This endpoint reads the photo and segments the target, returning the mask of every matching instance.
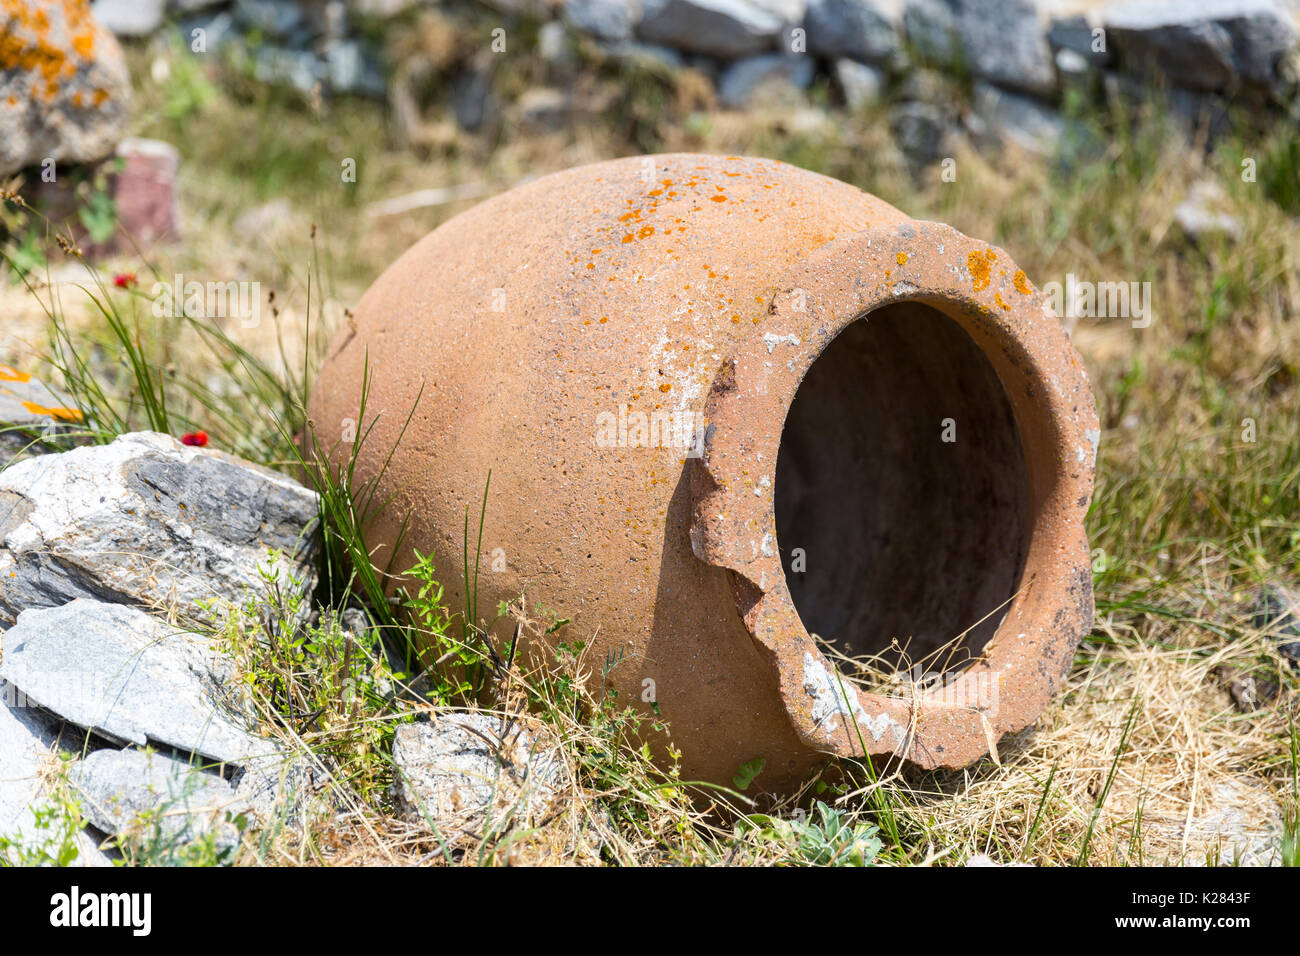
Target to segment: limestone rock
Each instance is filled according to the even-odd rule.
[[[45,803],[46,789],[44,777],[57,759],[58,723],[36,708],[11,686],[0,680],[0,841],[12,841],[31,851],[40,848],[53,856],[65,835],[36,816]],[[72,866],[110,866],[111,861],[83,831],[72,837],[77,853]],[[7,855],[0,850],[0,861]]]
[[[286,757],[280,753],[251,760],[235,781],[235,794],[248,811],[252,820],[263,827],[278,824],[294,826],[300,823],[311,804],[325,789],[329,776],[307,756],[301,755]]]
[[[774,46],[784,24],[782,17],[746,0],[645,0],[642,21],[637,30],[638,36],[647,41],[690,52],[731,59],[761,52]]]
[[[974,75],[1001,86],[1043,96],[1051,95],[1055,87],[1052,53],[1047,41],[1047,26],[1035,0],[907,0],[904,19],[909,38],[924,56],[946,64],[961,60]]]
[[[1297,35],[1294,14],[1277,0],[1136,0],[1111,4],[1101,14],[1107,34],[1124,65],[1135,70],[1152,65],[1177,85],[1195,90],[1222,91],[1239,81],[1266,87],[1274,85],[1279,64],[1288,51],[1296,47]]]
[[[856,61],[842,58],[835,61],[833,68],[833,73],[843,95],[846,104],[850,110],[858,110],[866,105],[877,102],[881,99],[887,79],[881,70]]]
[[[640,0],[568,0],[564,9],[564,17],[580,30],[604,40],[617,41],[630,39],[642,13]]]
[[[130,107],[129,77],[122,53],[112,34],[94,20],[87,0],[0,0],[0,176],[46,161],[89,162],[109,156],[126,131]]]
[[[811,84],[814,70],[813,59],[807,55],[788,55],[773,53],[746,58],[735,62],[723,72],[718,85],[719,102],[727,108],[738,109],[753,105],[760,99],[773,105],[786,105],[803,101],[800,92]]]
[[[31,701],[74,724],[121,743],[164,745],[214,761],[241,765],[254,758],[277,752],[275,744],[251,734],[232,712],[225,688],[228,670],[211,642],[166,624],[135,607],[80,598],[58,608],[28,610],[20,614],[15,625],[0,636],[0,677]]]
[[[228,853],[237,846],[241,835],[233,820],[246,810],[231,787],[219,774],[202,771],[189,763],[163,754],[129,747],[122,750],[107,749],[95,751],[77,762],[68,773],[69,782],[82,799],[82,810],[92,826],[123,841],[148,846],[165,855],[199,839],[211,838],[217,851]]]
[[[1194,240],[1199,240],[1218,233],[1234,240],[1241,238],[1243,230],[1241,220],[1230,212],[1229,199],[1221,186],[1214,180],[1204,179],[1193,183],[1186,197],[1174,208],[1174,219],[1186,234]]]
[[[845,57],[854,60],[886,64],[900,53],[900,36],[902,24],[902,0],[811,0],[808,6],[806,24],[809,52],[829,58]]]
[[[0,473],[0,627],[10,622],[24,609],[57,606],[82,596],[178,608],[182,613],[206,620],[216,615],[197,606],[196,601],[222,598],[240,602],[247,591],[259,595],[266,589],[258,568],[268,563],[268,550],[279,549],[278,567],[282,584],[292,574],[308,593],[314,584],[313,556],[316,495],[290,479],[220,452],[189,447],[166,435],[132,432],[107,445],[90,446],[19,462]]]
[[[543,742],[519,720],[474,712],[454,712],[441,714],[432,721],[398,726],[392,754],[398,775],[397,791],[398,801],[410,818],[435,825],[445,838],[461,835],[474,837],[501,833],[510,828],[530,828],[543,822],[555,798],[569,781],[567,766],[555,743]]]
[[[1060,141],[1065,128],[1064,122],[1059,114],[1030,98],[1014,94],[985,83],[977,82],[974,87],[974,104],[977,115],[1004,140],[1014,143],[1027,151],[1042,155],[1050,155]]]

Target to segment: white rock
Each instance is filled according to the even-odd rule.
[[[1050,155],[1056,148],[1064,131],[1064,122],[1058,114],[1032,99],[1005,91],[986,83],[977,82],[974,87],[974,105],[977,115],[1002,138],[1015,144],[1028,151],[1042,155]]]
[[[726,108],[739,109],[752,105],[762,92],[764,101],[774,101],[779,105],[803,100],[799,92],[811,85],[814,69],[813,57],[805,54],[787,55],[772,53],[745,58],[730,65],[721,75],[718,85],[719,102]]]
[[[869,104],[877,102],[881,99],[885,86],[886,78],[883,72],[873,67],[848,59],[835,60],[833,68],[835,78],[844,96],[845,102],[849,109],[856,111]]]
[[[616,41],[630,39],[637,24],[641,20],[642,9],[640,0],[567,0],[564,10],[565,18],[580,30],[605,40]]]
[[[22,611],[15,625],[0,636],[0,677],[36,704],[81,727],[121,743],[161,744],[217,761],[240,765],[255,757],[276,753],[275,744],[249,733],[231,711],[224,688],[229,668],[209,641],[166,624],[134,607],[80,598],[58,608]]]
[[[211,838],[218,852],[228,852],[238,846],[240,834],[233,821],[247,809],[224,778],[163,754],[130,748],[98,750],[81,759],[69,770],[68,781],[81,798],[87,821],[102,831],[138,845],[148,845],[165,853],[204,838]]]
[[[54,769],[57,758],[57,725],[33,707],[10,685],[0,680],[0,837],[31,849],[39,847],[53,853],[64,836],[58,829],[38,822],[36,812],[44,806],[47,792],[43,777]],[[111,861],[85,832],[78,832],[73,839],[78,852],[73,864],[79,866],[111,866]]]
[[[300,755],[287,758],[278,754],[250,761],[236,780],[235,793],[243,805],[247,806],[252,820],[261,825],[282,824],[292,826],[299,825],[311,804],[325,789],[329,776],[309,757]]]
[[[647,41],[690,52],[731,59],[761,52],[774,46],[785,22],[782,17],[746,0],[643,0],[643,18],[637,30],[638,36]]]
[[[1227,195],[1219,184],[1212,180],[1200,180],[1193,184],[1186,197],[1174,210],[1174,219],[1190,238],[1200,239],[1212,234],[1221,234],[1233,239],[1240,238],[1243,228],[1240,220],[1227,211],[1229,203]]]
[[[281,551],[277,566],[283,584],[292,576],[301,581],[304,594],[314,586],[312,559],[317,504],[315,494],[286,477],[219,452],[188,447],[165,435],[133,432],[107,445],[90,446],[22,461],[0,472],[0,627],[26,608],[55,606],[80,597],[110,598],[159,607],[176,607],[185,615],[210,620],[216,615],[198,608],[196,601],[218,598],[237,602],[266,592],[259,566],[267,566],[269,549]]]
[[[552,804],[569,780],[567,765],[555,744],[542,742],[520,722],[484,713],[452,712],[439,715],[433,721],[400,725],[395,734],[393,757],[397,772],[397,795],[401,806],[411,819],[433,824],[444,837],[498,835],[508,829],[526,829],[543,823]]]
[[[95,19],[114,34],[121,37],[136,38],[147,36],[155,31],[162,25],[168,0],[96,0],[92,5],[92,13]]]

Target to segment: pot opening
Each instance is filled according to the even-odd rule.
[[[774,490],[777,537],[787,585],[804,627],[853,656],[878,655],[883,666],[940,672],[957,669],[974,659],[997,630],[1020,583],[1030,539],[1029,480],[1021,440],[1009,400],[990,362],[959,323],[929,305],[903,301],[877,310],[847,326],[814,362],[795,395],[781,435]]]

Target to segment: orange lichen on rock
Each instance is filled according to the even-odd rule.
[[[41,76],[45,81],[43,88],[32,83],[30,93],[42,88],[44,101],[52,100],[61,90],[57,80],[60,74],[74,73],[77,64],[72,63],[72,70],[67,69],[73,54],[82,61],[89,62],[95,47],[95,23],[91,17],[89,4],[83,0],[62,0],[63,32],[67,36],[56,36],[46,10],[20,0],[0,0],[0,14],[4,21],[4,29],[0,34],[0,70],[17,70],[28,74]]]
[[[89,0],[0,0],[0,93],[5,109],[0,115],[0,173],[10,172],[49,157],[86,163],[109,155],[126,131],[129,79],[120,49],[110,34],[94,21]]]
[[[63,407],[46,407],[32,401],[23,401],[22,404],[26,410],[33,414],[49,416],[65,422],[76,422],[82,420],[82,413],[78,409]]]

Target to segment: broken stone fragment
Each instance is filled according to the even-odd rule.
[[[56,860],[68,834],[63,831],[56,803],[51,801],[47,781],[58,762],[59,724],[32,705],[11,686],[0,680],[0,861],[17,862],[23,853],[29,857],[36,854],[47,855]],[[76,866],[109,866],[112,862],[86,833],[79,831],[70,836],[76,855],[68,862]]]
[[[159,753],[130,748],[98,750],[79,760],[68,773],[69,782],[82,799],[82,808],[88,822],[101,831],[118,837],[121,842],[166,853],[204,839],[211,839],[218,853],[228,853],[239,844],[240,831],[235,821],[247,809],[234,790],[219,774],[200,770],[191,763]]]
[[[313,589],[317,496],[288,477],[216,451],[189,447],[166,435],[143,432],[124,435],[107,445],[89,446],[19,462],[0,473],[0,627],[10,624],[23,609],[57,606],[82,597],[129,602],[176,610],[183,615],[213,624],[220,615],[219,606],[201,607],[198,602],[240,601],[267,593],[260,568],[270,565],[269,551],[280,553],[273,564],[283,587],[293,578],[305,594]]]
[[[749,0],[645,0],[642,6],[643,16],[636,32],[643,40],[681,50],[727,59],[732,59],[761,52],[774,46],[783,25],[782,17]]]
[[[541,825],[568,779],[568,767],[554,741],[546,741],[520,721],[484,713],[455,712],[438,715],[431,721],[398,726],[393,747],[399,803],[409,818],[435,826],[444,838],[498,836],[510,829],[528,829]]]
[[[246,807],[252,820],[262,826],[278,823],[292,827],[300,825],[313,802],[325,792],[329,781],[329,775],[317,761],[307,754],[286,755],[278,753],[250,761],[235,780],[235,793],[242,806]]]
[[[164,745],[220,762],[238,765],[277,751],[275,743],[251,734],[222,702],[227,665],[209,641],[166,624],[134,607],[81,598],[57,608],[24,611],[12,628],[0,635],[0,680],[12,685],[32,702],[83,728],[120,743]]]

